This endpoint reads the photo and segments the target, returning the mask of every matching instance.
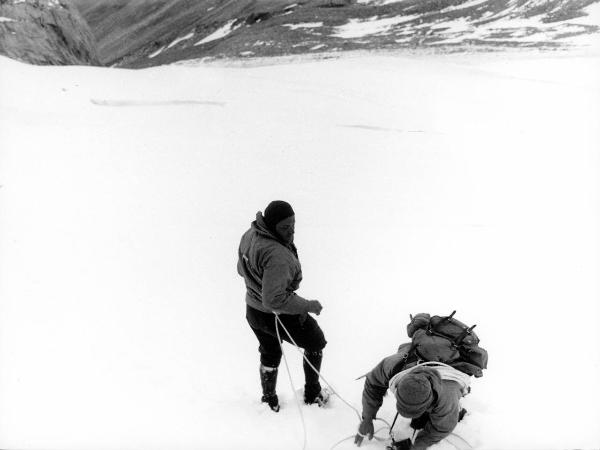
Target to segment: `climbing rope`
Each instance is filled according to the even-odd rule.
[[[360,421],[363,418],[357,408],[352,405],[342,397],[314,366],[308,359],[304,353],[297,344],[285,326],[280,319],[279,315],[275,315],[276,321],[276,330],[278,322],[286,333],[292,343],[301,354],[302,354],[303,358],[323,382],[330,388],[331,392],[339,398],[350,408],[355,412]],[[281,347],[282,343],[278,331],[278,337]]]
[[[280,324],[292,343],[301,354],[307,363],[318,376],[329,388],[332,394],[336,395],[344,403],[355,412],[359,420],[363,419],[357,408],[356,408],[341,396],[337,391],[323,376],[308,359],[293,338],[277,314],[275,316],[275,324],[276,332],[288,374],[289,381],[295,396],[303,427],[304,439],[303,449],[306,449],[307,437],[306,425],[299,398],[292,380],[291,374],[284,349],[279,329]],[[390,441],[391,437],[385,438],[376,436],[377,433],[386,429],[391,431],[391,427],[389,423],[383,419],[375,418],[374,420],[383,422],[385,426],[380,428],[374,432],[373,439],[382,442]],[[332,449],[349,439],[354,438],[357,434],[354,434],[341,440],[330,449]]]
[[[450,433],[450,435],[445,438],[446,440],[458,450],[468,450],[473,449],[473,446],[466,440],[459,435],[455,433]],[[458,443],[456,443],[452,441],[454,440],[449,438],[454,437],[456,438],[464,444],[463,446],[456,444]]]
[[[373,438],[374,439],[381,442],[386,442],[390,440],[390,438],[385,438],[377,436],[375,435],[378,433],[382,430],[388,429],[389,427],[388,426],[384,426],[374,431]],[[331,447],[330,446],[330,450],[332,450],[344,442],[351,439],[355,438],[356,434],[353,434],[349,436],[345,438],[344,438],[336,443]],[[375,419],[378,420],[384,420],[382,419]]]
[[[307,432],[306,425],[300,401],[296,392],[294,384],[291,375],[286,355],[283,347],[278,325],[279,319],[277,314],[275,324],[276,332],[282,353],[288,376],[289,381],[295,396],[298,409],[301,418],[303,431],[303,450],[307,449],[306,448],[307,442]]]
[[[307,433],[306,424],[302,410],[301,403],[296,391],[291,375],[291,373],[283,345],[279,329],[280,324],[292,343],[301,354],[306,362],[324,383],[330,388],[331,392],[356,413],[359,420],[362,421],[362,417],[358,409],[345,400],[321,374],[308,359],[293,338],[277,314],[275,314],[275,326],[277,336],[284,360],[288,376],[289,381],[295,396],[302,423],[303,431],[303,450],[306,450],[307,440]],[[383,419],[375,418],[375,421],[381,421],[386,425],[374,431],[373,437],[376,441],[385,442],[389,441],[393,439],[392,430],[398,416],[397,414],[392,425]],[[458,450],[469,450],[473,448],[470,443],[456,433],[450,433],[446,440]],[[442,366],[450,367],[445,364],[436,362],[422,362],[421,366]],[[355,437],[355,433],[334,444],[329,450],[332,450],[342,443]],[[389,437],[383,438],[375,435],[379,432],[388,429]],[[454,437],[463,442],[464,446],[460,446],[449,438]],[[464,379],[454,379],[460,383],[465,383]]]
[[[433,361],[423,361],[414,366],[399,372],[391,378],[388,384],[391,391],[395,393],[396,387],[400,380],[412,371],[424,366],[436,369],[440,375],[442,379],[454,381],[460,385],[464,396],[470,391],[471,376],[459,371],[451,366],[441,362]]]

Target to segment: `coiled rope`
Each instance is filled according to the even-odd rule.
[[[391,440],[390,436],[385,438],[381,437],[375,435],[382,430],[389,430],[390,428],[389,424],[385,426],[378,429],[374,431],[373,438],[374,439],[381,442],[386,442]],[[349,436],[345,438],[344,438],[336,443],[331,447],[330,446],[330,450],[332,450],[344,442],[351,439],[355,438],[356,434],[353,434]],[[385,420],[376,418],[375,420],[381,421],[385,422]]]
[[[283,348],[278,328],[279,323],[286,333],[292,343],[301,354],[302,354],[303,358],[318,376],[330,389],[332,394],[336,396],[350,408],[355,412],[360,421],[363,418],[357,408],[352,405],[342,397],[314,366],[308,359],[304,353],[299,347],[285,326],[280,319],[278,314],[275,315],[276,321],[276,327],[277,335],[283,352]]]
[[[390,390],[395,394],[397,386],[401,379],[414,370],[424,366],[433,368],[437,370],[443,380],[447,380],[454,381],[460,385],[464,396],[469,392],[471,376],[459,371],[451,366],[441,362],[433,361],[423,361],[414,366],[403,370],[399,372],[391,378],[388,384]]]
[[[360,421],[363,419],[358,409],[351,404],[339,394],[335,388],[331,385],[306,357],[285,326],[277,313],[275,316],[275,324],[276,332],[284,358],[289,381],[295,396],[302,423],[304,436],[303,449],[306,449],[307,439],[306,423],[304,417],[301,406],[301,404],[291,377],[291,374],[283,346],[279,328],[280,324],[292,343],[303,357],[303,358],[312,369],[329,388],[332,394],[336,396],[350,408],[354,411]],[[379,431],[387,429],[390,430],[391,428],[390,424],[383,419],[377,418],[374,420],[383,422],[385,426],[380,428],[374,432],[373,438],[378,441],[385,442],[391,439],[377,436],[376,435]],[[357,435],[353,434],[332,445],[331,450],[347,440],[354,438]]]

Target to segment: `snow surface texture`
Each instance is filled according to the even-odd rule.
[[[482,345],[490,352],[489,368],[463,402],[470,413],[455,431],[478,449],[563,449],[600,447],[598,299],[599,247],[599,59],[496,54],[434,57],[365,56],[257,67],[169,66],[140,71],[78,67],[32,67],[0,57],[0,408],[0,449],[301,449],[303,440],[301,422],[283,365],[278,387],[283,409],[276,415],[260,402],[257,343],[245,321],[244,287],[235,270],[238,241],[257,211],[273,199],[288,199],[297,211],[297,242],[305,276],[299,293],[325,305],[319,320],[328,339],[322,371],[342,396],[359,409],[363,381],[354,381],[407,340],[405,328],[410,312],[456,313],[462,321],[477,323]],[[335,397],[327,409],[303,406],[310,449],[326,449],[357,430],[356,415]],[[296,389],[302,386],[301,356],[286,343]],[[379,416],[393,419],[394,401],[387,397]],[[399,422],[398,434],[408,435],[407,421]],[[383,449],[374,440],[362,448]],[[336,448],[354,448],[350,440]],[[444,442],[436,450],[455,449]]]

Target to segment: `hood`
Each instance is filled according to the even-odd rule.
[[[261,211],[256,213],[256,220],[252,222],[251,227],[259,234],[265,237],[279,241],[280,241],[273,231],[271,231],[266,224],[264,217]]]
[[[294,243],[287,244],[280,239],[274,232],[269,229],[265,222],[264,217],[261,211],[256,213],[256,220],[252,222],[251,227],[254,230],[260,235],[266,238],[274,240],[290,250],[297,256],[297,249]]]

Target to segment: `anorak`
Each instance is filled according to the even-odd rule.
[[[297,314],[304,314],[308,312],[309,301],[293,292],[298,289],[302,278],[302,272],[296,248],[293,243],[287,245],[266,227],[262,213],[258,212],[250,228],[242,237],[239,245],[237,271],[244,278],[247,290],[246,295],[246,303],[251,307],[266,313]]]

